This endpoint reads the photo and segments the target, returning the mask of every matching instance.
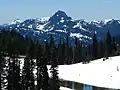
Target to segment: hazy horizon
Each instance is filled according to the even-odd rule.
[[[53,0],[33,0],[18,0],[20,1],[14,0],[1,0],[0,7],[1,14],[0,15],[0,24],[8,23],[14,21],[16,19],[24,20],[30,18],[39,18],[51,16],[58,10],[62,10],[62,11],[66,12],[66,14],[74,19],[84,19],[88,21],[97,20],[113,18],[114,19],[120,19],[120,11],[118,10],[120,7],[119,5],[120,1],[118,0],[84,0],[70,0],[72,1],[68,0],[59,0],[61,1]]]

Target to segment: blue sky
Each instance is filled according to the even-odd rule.
[[[94,20],[107,19],[109,18],[120,19],[120,0],[0,0],[0,23],[5,23],[10,22],[14,20],[20,18],[18,19],[24,20],[28,18],[39,18],[48,16],[52,16],[57,10],[62,10],[66,12],[67,14],[73,18],[78,19],[85,19],[89,21]]]

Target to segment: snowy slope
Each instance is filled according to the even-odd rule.
[[[88,64],[84,64],[80,63],[71,65],[60,65],[58,69],[59,71],[59,78],[62,79],[70,81],[74,81],[77,82],[91,85],[101,87],[112,88],[116,89],[120,89],[120,70],[119,72],[120,64],[120,56],[115,56],[117,57],[113,57],[105,61],[102,60],[104,59],[99,59]],[[49,70],[49,74],[50,76],[50,72]],[[50,66],[47,67],[50,68]]]
[[[72,89],[64,87],[60,87],[60,90],[72,90]]]

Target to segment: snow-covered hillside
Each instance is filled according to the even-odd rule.
[[[103,58],[101,59],[100,59],[93,61],[89,62],[91,63],[85,64],[80,63],[68,65],[59,65],[58,68],[59,78],[64,80],[73,81],[84,84],[86,84],[98,87],[111,88],[116,89],[120,89],[120,56],[114,56],[116,57],[111,57],[108,59],[104,61],[103,62]],[[23,57],[20,59],[21,63],[21,69],[22,69],[24,61],[23,63]],[[48,71],[50,77],[51,75],[50,71],[50,67],[48,64]],[[61,90],[68,89],[68,88],[61,87]],[[36,70],[33,72],[36,73]]]
[[[60,87],[60,90],[72,90],[72,89],[64,87]]]
[[[65,65],[60,65],[58,69],[59,74],[59,78],[64,80],[73,81],[81,83],[95,86],[99,87],[112,88],[116,89],[120,89],[120,56],[115,56],[117,57],[112,57],[104,61],[102,60],[104,59],[100,59],[90,62],[92,63],[87,64],[77,63],[79,64]],[[49,74],[50,76],[50,72],[49,70]],[[47,67],[50,68],[50,66]]]

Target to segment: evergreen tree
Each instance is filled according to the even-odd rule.
[[[65,44],[63,40],[63,44],[61,39],[60,37],[60,41],[58,45],[57,52],[58,60],[58,64],[62,64],[61,65],[65,64]]]
[[[3,90],[1,89],[5,87],[4,78],[4,76],[3,76],[5,72],[4,69],[6,65],[5,66],[6,62],[5,64],[5,59],[1,49],[0,50],[0,90]],[[1,47],[0,46],[0,48],[1,48]]]
[[[66,38],[65,51],[65,57],[64,64],[68,64],[69,58],[69,39],[67,34]]]
[[[15,89],[20,90],[21,90],[21,86],[20,79],[21,78],[20,75],[20,63],[18,59],[18,55],[16,54],[15,53],[15,48],[13,48],[13,44],[14,45],[11,41],[10,47],[11,45],[11,48],[8,52],[9,58],[9,62],[8,66],[9,64],[8,68],[9,66],[8,70],[8,74],[7,78],[8,82],[8,90],[17,90]],[[13,51],[10,50],[13,49]]]
[[[44,52],[45,56],[46,59],[48,65],[49,64],[51,63],[50,59],[51,61],[51,50],[50,45],[46,40],[45,45],[45,54]]]
[[[54,65],[52,65],[50,70],[51,70],[52,77],[51,78],[51,84],[50,89],[53,90],[60,90],[59,82],[58,73],[58,69],[57,71],[58,66],[53,64]]]
[[[50,38],[50,46],[49,44],[50,52],[49,54],[50,58],[49,56],[50,64],[53,62],[52,59],[53,61],[52,56],[52,52],[53,48],[55,45],[53,35],[51,33]],[[55,49],[54,48],[54,50],[55,50]]]
[[[55,51],[56,48],[54,44],[52,44],[51,53],[51,57],[52,61],[50,70],[52,71],[50,71],[52,76],[51,78],[50,89],[53,90],[59,90],[60,86],[59,85],[58,70],[57,71],[58,65],[58,57],[56,53],[56,49]]]
[[[106,48],[107,52],[106,52],[109,57],[112,53],[112,38],[110,32],[108,30],[106,37]]]
[[[96,33],[94,33],[93,38],[92,51],[92,53],[93,59],[97,59],[98,55],[98,42],[96,37]]]
[[[79,63],[80,62],[81,54],[81,47],[78,41],[77,36],[75,39],[74,50],[74,54],[73,55],[74,57],[73,58],[75,63]]]
[[[85,63],[89,63],[92,59],[91,48],[89,45],[88,47],[86,47],[85,59]]]
[[[69,50],[69,59],[68,64],[72,64],[74,60],[73,59],[73,50],[71,45],[70,43]]]
[[[112,40],[112,49],[111,47],[112,51],[112,54],[115,55],[116,55],[117,49],[117,45],[115,37],[113,37]]]
[[[81,59],[83,64],[87,62],[85,60],[86,56],[86,49],[84,45],[83,44],[81,51]]]
[[[105,45],[103,41],[101,40],[98,44],[98,58],[103,58],[105,54]]]
[[[49,78],[47,70],[48,70],[46,65],[45,62],[42,66],[42,90],[48,90],[49,89],[49,85],[48,82]]]
[[[22,90],[33,90],[34,88],[34,76],[33,72],[32,63],[31,59],[28,57],[26,57],[24,61],[24,65],[22,75]]]
[[[13,67],[12,69],[13,66],[11,65],[14,65],[9,57],[9,62],[8,66],[9,66],[7,79],[8,84],[7,87],[8,90],[13,90],[13,81],[12,83],[13,77]]]
[[[41,67],[42,63],[41,62],[43,58],[41,47],[41,45],[38,45],[36,53],[36,59],[37,73],[37,90],[43,89],[42,88],[42,78]]]
[[[24,65],[22,75],[22,89],[25,90],[33,90],[35,88],[34,81],[34,76],[33,71],[35,64],[34,66],[34,62],[33,58],[35,58],[35,54],[34,56],[35,52],[33,50],[34,50],[34,46],[33,43],[32,43],[28,50],[27,56],[26,57],[24,61]],[[33,51],[33,52],[32,52],[32,51]],[[34,54],[33,53],[34,52]]]
[[[7,79],[8,83],[8,87],[7,85],[8,90],[21,90],[20,77],[20,68],[18,64],[14,59],[13,61],[10,57],[9,62],[9,67]]]
[[[57,63],[61,64],[63,60],[62,57],[62,44],[61,39],[60,37],[60,41],[58,45],[57,52],[58,56],[58,60],[59,62]]]
[[[47,62],[47,58],[45,54],[47,52],[45,51],[44,51],[41,45],[38,45],[36,56],[37,56],[36,62],[37,64],[37,90],[41,90],[40,89],[44,90],[48,90],[49,85],[48,84],[49,76],[48,75],[46,63],[47,64],[46,60]]]
[[[61,51],[62,53],[61,58],[62,58],[60,62],[60,64],[64,64],[63,65],[65,64],[65,59],[66,57],[65,54],[66,56],[65,51],[66,46],[65,48],[65,42],[63,41],[61,48],[62,48]]]
[[[14,90],[21,90],[21,82],[20,69],[20,62],[16,59],[12,61],[14,62],[12,63],[13,65],[13,81],[12,79],[13,83],[13,86]]]

